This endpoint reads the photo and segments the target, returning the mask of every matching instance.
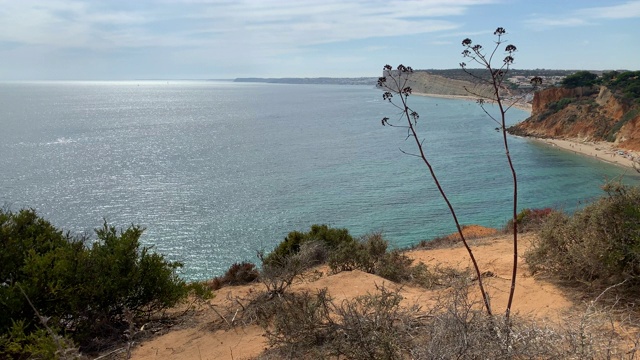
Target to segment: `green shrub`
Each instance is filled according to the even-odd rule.
[[[592,86],[596,83],[597,75],[588,71],[579,71],[571,75],[567,76],[562,80],[561,84],[566,87],[570,88],[583,87],[587,87]]]
[[[375,273],[377,264],[387,253],[388,242],[384,239],[380,233],[374,233],[364,236],[358,240],[342,242],[337,248],[330,252],[328,261],[332,272],[349,271],[357,269],[370,273]]]
[[[87,238],[74,238],[58,229],[37,215],[34,210],[23,210],[17,213],[0,211],[0,245],[3,250],[0,254],[0,307],[0,335],[9,332],[17,321],[24,321],[27,336],[37,330],[38,319],[19,288],[23,288],[26,295],[41,314],[51,318],[51,322],[64,333],[68,333],[86,350],[96,350],[92,340],[103,337],[118,337],[122,329],[127,327],[124,315],[126,311],[133,313],[135,317],[149,316],[174,305],[186,296],[189,289],[175,272],[182,264],[168,261],[161,255],[153,252],[147,247],[141,247],[139,239],[143,232],[142,228],[134,226],[119,232],[105,223],[102,228],[96,230],[97,240],[90,245]]]
[[[370,268],[381,260],[387,255],[388,243],[383,237],[381,233],[377,232],[363,236],[361,241],[368,256],[370,258],[371,264]]]
[[[11,327],[4,333],[0,337],[0,358],[5,359],[74,359],[79,358],[77,351],[71,339],[61,337],[55,334],[52,336],[46,330],[38,328],[32,331],[28,331],[24,321],[20,320],[12,323]]]
[[[622,93],[624,97],[631,100],[635,100],[636,103],[640,103],[640,71],[626,71],[621,73],[614,71],[612,72],[604,73],[601,79],[601,83],[614,91],[618,91]]]
[[[518,232],[521,233],[536,230],[554,210],[550,208],[534,209],[525,208],[519,213],[517,215]],[[513,221],[514,220],[510,219],[505,226],[504,232],[513,232]]]
[[[335,250],[330,253],[328,261],[329,266],[332,272],[351,271],[363,267],[367,268],[370,261],[363,244],[354,241],[352,242],[347,242],[340,245]]]
[[[413,260],[400,251],[393,251],[386,254],[380,258],[375,267],[375,274],[391,281],[399,283],[401,282],[408,281],[412,278],[413,270],[412,264]]]
[[[607,141],[614,142],[616,139],[616,135],[622,127],[626,124],[631,120],[640,115],[640,108],[636,108],[628,111],[623,115],[619,121],[615,123],[607,135]]]
[[[543,271],[552,274],[560,279],[590,284],[595,290],[615,284],[625,282],[621,288],[635,294],[639,293],[640,275],[640,188],[624,186],[618,183],[611,183],[602,187],[608,194],[571,216],[555,213],[549,216],[539,231],[539,239],[532,244],[532,249],[524,254],[533,272]]]
[[[299,251],[302,244],[306,242],[318,242],[324,244],[329,250],[337,249],[341,244],[355,241],[349,233],[347,229],[337,229],[331,228],[326,225],[316,225],[311,226],[310,232],[304,233],[296,231],[290,232],[284,240],[276,246],[276,248],[263,259],[263,263],[270,263],[277,259],[281,259]]]
[[[557,112],[563,109],[568,105],[574,101],[576,99],[570,98],[563,98],[556,102],[550,102],[547,106],[547,111],[551,113],[549,115]]]
[[[258,256],[262,261],[262,270],[260,274],[260,279],[267,289],[269,296],[284,294],[285,290],[292,284],[295,278],[303,274],[303,272],[314,266],[318,265],[320,260],[326,259],[325,245],[317,241],[309,241],[302,244],[298,252],[287,255],[282,255],[275,253],[270,254],[269,261],[265,261],[263,254],[259,252]]]

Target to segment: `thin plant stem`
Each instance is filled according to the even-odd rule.
[[[400,95],[402,106],[396,106],[401,108],[408,125],[409,137],[413,138],[417,146],[419,152],[419,156],[427,167],[432,178],[439,192],[446,203],[450,213],[453,219],[459,235],[468,253],[471,260],[478,279],[478,285],[481,292],[484,304],[488,315],[492,315],[492,312],[488,295],[484,288],[481,271],[472,250],[465,237],[454,208],[453,207],[438,179],[432,166],[425,153],[423,145],[419,138],[415,128],[415,121],[417,114],[411,110],[407,103],[407,98],[411,90],[405,86],[406,78],[401,87],[399,82],[404,72],[400,71],[397,79],[393,76],[394,88],[385,85],[385,88]],[[406,88],[409,91],[405,92]],[[382,123],[385,124],[385,119]]]

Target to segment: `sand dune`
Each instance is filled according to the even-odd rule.
[[[243,286],[227,287],[218,290],[209,307],[201,307],[190,321],[165,334],[139,344],[134,350],[132,358],[141,360],[154,359],[242,359],[258,355],[268,346],[261,328],[254,325],[229,329],[212,309],[242,308],[239,304],[263,289],[261,284]],[[521,315],[551,322],[564,318],[567,313],[580,305],[573,302],[558,288],[549,282],[530,276],[525,262],[520,258],[520,272],[512,311]],[[490,294],[492,306],[495,313],[503,312],[507,301],[513,258],[510,236],[498,235],[470,241],[482,271],[490,271],[494,276],[487,277],[485,285]],[[299,281],[293,287],[293,291],[312,290],[326,288],[332,297],[337,301],[375,292],[376,286],[382,284],[394,288],[401,286],[377,276],[359,271],[343,272],[332,275],[325,266],[315,270],[315,275]],[[442,264],[462,268],[471,266],[466,251],[462,246],[455,245],[450,248],[427,250],[415,250],[407,252],[410,257],[431,266]],[[429,290],[405,285],[399,289],[404,297],[403,303],[409,305],[415,303],[428,307],[442,290]],[[526,249],[534,235],[528,234],[521,237],[521,252]],[[481,295],[473,286],[470,290],[472,296]],[[217,330],[212,330],[217,323]]]

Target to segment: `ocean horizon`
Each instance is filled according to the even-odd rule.
[[[382,99],[382,92],[369,85],[300,85],[211,81],[92,81],[0,82],[0,204],[12,210],[32,208],[55,225],[74,234],[92,233],[105,220],[121,229],[135,223],[147,228],[141,241],[172,259],[185,263],[180,275],[189,280],[203,280],[223,273],[233,262],[256,261],[257,250],[269,251],[291,231],[307,231],[313,223],[347,228],[355,237],[380,230],[393,247],[407,247],[427,239],[454,232],[455,225],[420,159],[401,153],[416,149],[404,130],[380,125],[382,117],[398,117],[398,111]],[[429,157],[462,223],[501,228],[511,216],[511,179],[499,132],[475,102],[466,100],[413,96],[409,100],[420,115],[419,127]],[[519,209],[547,207],[573,211],[602,193],[598,186],[615,177],[639,178],[634,171],[514,136],[508,136],[519,181]],[[508,112],[509,125],[525,119],[529,113],[515,108]]]

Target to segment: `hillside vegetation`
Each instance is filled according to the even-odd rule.
[[[515,309],[541,277],[558,282],[587,298],[600,300],[582,309],[586,314],[570,324],[554,323],[542,324],[515,313],[508,323],[501,316],[488,316],[474,295],[474,278],[467,267],[446,262],[443,253],[462,250],[454,236],[440,239],[437,246],[425,241],[424,246],[433,250],[391,251],[380,233],[354,239],[347,230],[314,224],[308,232],[292,231],[271,253],[263,254],[260,268],[248,263],[232,265],[226,274],[210,282],[217,302],[204,301],[206,290],[178,279],[175,270],[180,266],[138,245],[143,229],[135,226],[119,231],[107,224],[96,230],[96,240],[70,237],[30,210],[0,213],[0,238],[3,248],[0,262],[2,319],[0,338],[0,357],[10,359],[65,359],[82,357],[77,348],[88,353],[130,338],[129,345],[149,331],[143,325],[180,302],[190,290],[197,290],[202,305],[209,304],[214,320],[196,320],[209,312],[188,312],[195,319],[178,321],[216,329],[217,335],[259,331],[269,348],[259,359],[293,358],[398,359],[408,357],[419,359],[446,358],[453,354],[462,359],[567,358],[635,359],[640,341],[637,328],[637,300],[640,271],[640,188],[612,183],[604,187],[606,195],[573,215],[547,210],[523,210],[517,218],[522,230],[539,234],[524,236],[531,245],[524,258],[535,278],[524,276]],[[481,262],[491,270],[482,274],[491,288],[492,302],[506,302],[505,276],[509,272],[509,242],[504,242],[505,265],[496,264],[497,249],[482,251],[482,240],[473,245]],[[231,286],[250,286],[244,297],[229,297]],[[352,296],[335,297],[356,290],[365,280],[372,285]],[[193,336],[206,338],[208,330],[193,327]],[[351,278],[355,281],[347,288],[328,289]],[[408,302],[408,296],[416,301],[429,293],[430,301]],[[616,308],[608,307],[609,299],[617,301]],[[464,228],[481,234],[476,227]],[[489,239],[486,244],[501,244]],[[301,284],[314,284],[312,289]]]
[[[603,197],[573,215],[546,209],[524,209],[518,217],[526,250],[523,276],[517,292],[513,317],[507,322],[504,317],[487,315],[474,289],[476,280],[464,256],[463,248],[455,236],[438,239],[436,245],[426,242],[420,247],[400,252],[386,250],[386,242],[378,233],[355,239],[345,230],[315,224],[308,232],[291,232],[264,260],[257,280],[220,288],[210,307],[213,313],[203,310],[195,315],[208,321],[172,335],[168,334],[136,350],[133,358],[145,360],[161,356],[171,359],[198,359],[215,353],[221,359],[247,358],[256,359],[446,359],[454,357],[461,359],[637,359],[640,338],[636,305],[640,257],[640,234],[639,188],[608,184]],[[510,260],[508,235],[495,234],[487,238],[473,240],[474,250],[482,266],[491,270],[483,274],[495,306],[502,306],[507,300]],[[239,266],[232,266],[222,278],[238,279]],[[284,279],[287,285],[274,292],[273,284]],[[391,262],[393,273],[387,273],[386,259],[403,259]],[[513,225],[505,224],[505,232]],[[407,274],[397,278],[392,274]]]
[[[96,239],[71,236],[40,217],[32,209],[15,212],[0,210],[0,342],[0,359],[38,359],[73,358],[78,345],[83,352],[99,351],[121,339],[125,331],[135,324],[161,313],[186,298],[190,290],[198,288],[200,294],[206,293],[203,288],[186,284],[175,272],[182,264],[169,261],[149,248],[140,246],[139,239],[143,232],[142,228],[135,226],[119,231],[105,223],[101,228],[96,229]]]

